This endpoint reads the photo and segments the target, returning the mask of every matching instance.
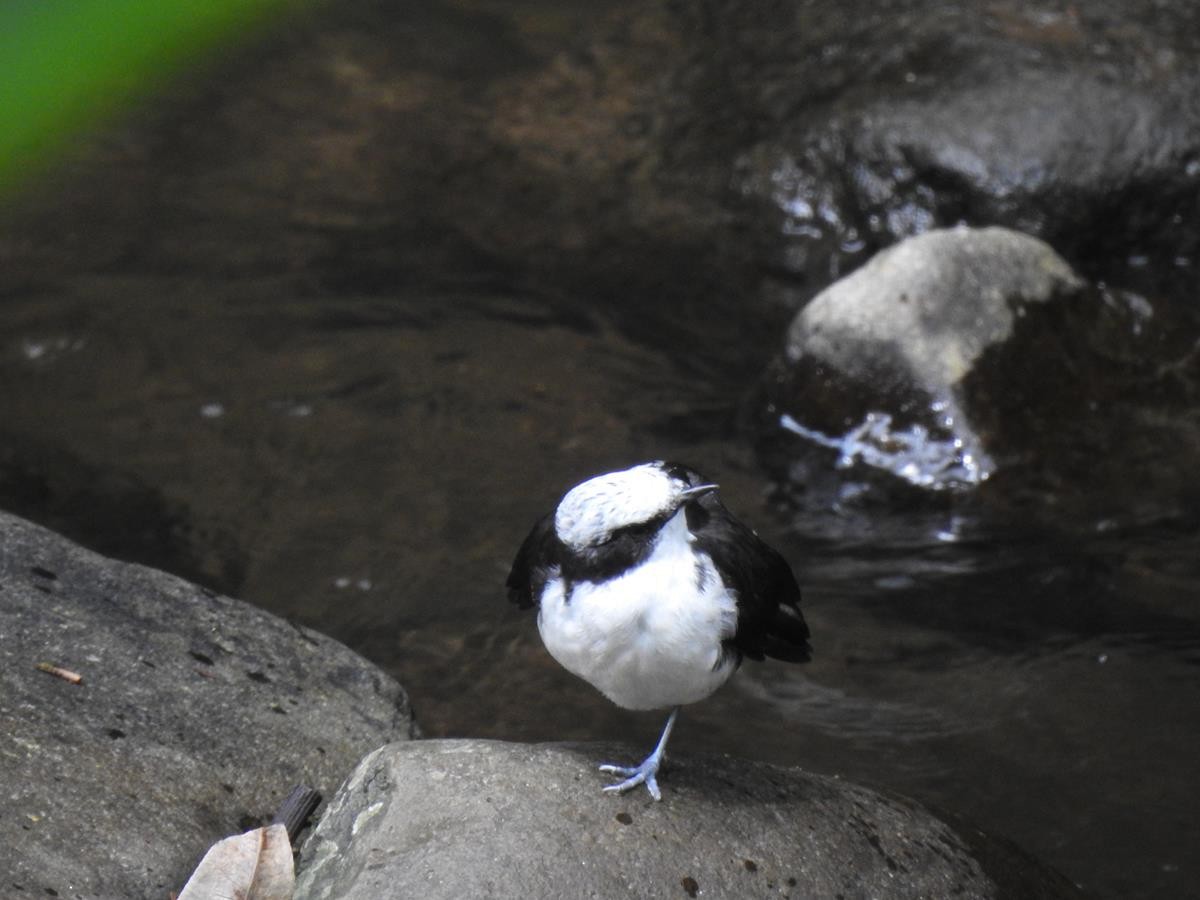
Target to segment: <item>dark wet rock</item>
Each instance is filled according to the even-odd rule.
[[[213,841],[267,821],[293,785],[303,782],[330,796],[364,752],[382,743],[412,737],[414,724],[404,692],[395,681],[335,641],[161,572],[103,558],[25,521],[0,512],[0,780],[5,786],[5,808],[0,820],[0,894],[18,896],[163,898],[179,887]],[[80,674],[83,682],[75,685],[35,668],[43,661]]]
[[[821,454],[846,469],[858,462],[924,488],[936,490],[978,486],[996,471],[995,448],[1013,437],[980,432],[974,422],[981,421],[962,386],[988,351],[1014,338],[1017,322],[1035,307],[1079,292],[1084,285],[1065,262],[1041,240],[1001,228],[932,231],[896,244],[820,294],[794,320],[788,332],[785,352],[770,382],[769,413],[781,415],[785,428],[832,452]],[[1051,373],[1058,363],[1017,350],[1033,364]],[[991,384],[994,393],[1016,386]],[[986,372],[977,378],[994,382]]]
[[[1080,896],[1069,882],[1008,844],[963,824],[938,818],[915,803],[798,770],[725,758],[681,757],[667,771],[662,802],[654,803],[641,791],[618,797],[604,795],[596,761],[632,750],[594,745],[538,745],[440,740],[385,746],[366,758],[343,787],[302,850],[296,900],[493,897],[848,897],[1066,898]]]
[[[714,37],[726,60],[742,56],[744,76],[734,69],[730,92],[745,100],[744,115],[762,118],[763,125],[738,153],[739,184],[764,217],[763,246],[782,271],[807,284],[908,235],[957,222],[1004,225],[1045,238],[1091,277],[1128,277],[1131,256],[1170,271],[1178,258],[1195,259],[1200,235],[1182,224],[1195,218],[1200,177],[1200,103],[1196,102],[1199,75],[1188,63],[1200,46],[1198,11],[1187,4],[1170,3],[1138,8],[1109,1],[1080,9],[1037,3],[992,3],[985,12],[924,2],[903,3],[903,10],[858,2],[825,15],[800,8],[768,29],[759,5],[735,1],[715,4],[728,27]],[[755,87],[748,79],[761,72],[768,77]]]

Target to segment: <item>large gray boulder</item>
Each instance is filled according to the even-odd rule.
[[[600,792],[606,778],[595,770],[599,760],[629,756],[631,750],[595,745],[529,745],[467,740],[437,740],[385,746],[366,758],[339,792],[302,851],[296,900],[495,897],[548,898],[620,897],[969,898],[1066,898],[1079,896],[1071,884],[1011,846],[960,824],[951,824],[914,803],[794,769],[725,758],[682,757],[665,775],[663,801],[655,804],[642,790],[615,798]]]
[[[929,232],[892,246],[815,298],[794,320],[787,336],[787,353],[793,361],[810,356],[846,372],[861,372],[866,364],[860,344],[885,345],[907,371],[910,379],[931,395],[941,394],[959,382],[971,369],[985,349],[1012,336],[1015,321],[1028,304],[1043,303],[1083,285],[1065,261],[1044,241],[1000,227],[976,229],[961,227]]]
[[[1152,313],[1135,298],[1083,280],[1045,241],[1008,229],[959,227],[928,232],[893,245],[818,295],[792,320],[783,351],[768,370],[758,411],[763,432],[781,428],[803,439],[777,434],[765,443],[767,461],[798,487],[792,493],[804,504],[860,504],[874,499],[921,504],[940,491],[938,502],[980,503],[996,516],[1094,528],[1095,521],[1136,522],[1151,510],[1186,508],[1198,497],[1190,463],[1200,439],[1188,404],[1195,401],[1196,358],[1154,370],[1127,345]],[[1157,384],[1155,399],[1135,404],[1138,393]]]
[[[960,228],[933,231],[895,244],[821,293],[796,316],[787,334],[785,354],[771,382],[773,406],[783,412],[785,426],[814,443],[835,450],[843,468],[859,461],[924,488],[940,489],[976,485],[987,479],[997,467],[988,445],[1003,436],[979,433],[963,383],[978,371],[984,353],[1013,339],[1017,324],[1031,309],[1079,292],[1084,283],[1052,248],[1034,237],[998,227],[980,229]],[[1052,373],[1063,361],[1029,355],[1028,365]]]
[[[407,740],[415,728],[405,693],[394,680],[334,640],[161,572],[103,558],[26,521],[0,512],[0,788],[4,801],[0,824],[0,895],[162,899],[181,888],[192,868],[213,841],[264,822],[295,783],[305,783],[330,796],[363,754],[384,742]],[[83,676],[77,685],[37,668],[44,662]]]

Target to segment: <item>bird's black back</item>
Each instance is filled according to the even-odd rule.
[[[736,519],[723,505],[716,494],[706,494],[686,506],[688,529],[695,537],[695,546],[710,556],[727,586],[734,590],[738,609],[737,629],[727,648],[733,652],[759,661],[766,656],[790,662],[805,662],[811,658],[810,631],[800,611],[801,591],[789,564],[779,553],[760,539],[755,532]],[[694,486],[707,483],[699,473],[681,464],[667,464],[667,471]]]
[[[711,558],[726,585],[734,591],[738,610],[737,628],[728,648],[741,655],[760,661],[766,656],[790,662],[806,662],[811,658],[810,631],[800,611],[801,592],[790,566],[781,555],[730,514],[715,496],[708,495],[688,505],[686,512],[689,530],[695,535],[695,546]]]

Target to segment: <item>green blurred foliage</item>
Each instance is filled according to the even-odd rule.
[[[261,22],[269,12],[297,3],[293,0],[0,0],[0,190],[15,186],[39,171],[73,132],[92,124],[127,101],[162,87],[178,68],[194,61],[215,44],[235,40]]]

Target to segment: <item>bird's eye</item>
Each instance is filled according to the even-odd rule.
[[[662,524],[662,517],[647,521],[631,524],[614,529],[607,537],[605,543],[609,543],[621,538],[636,538],[652,535]]]

